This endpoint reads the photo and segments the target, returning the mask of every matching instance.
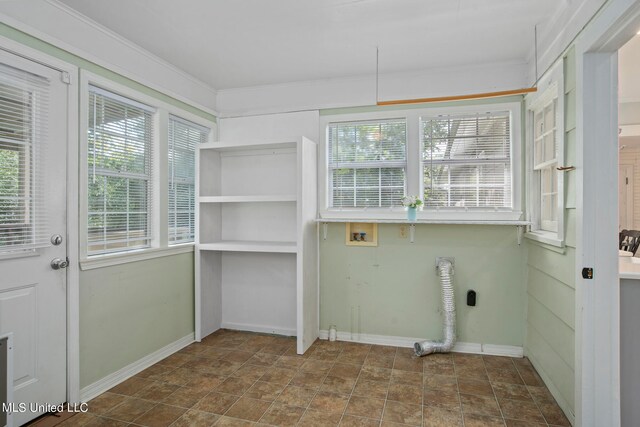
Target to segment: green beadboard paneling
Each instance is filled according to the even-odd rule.
[[[565,209],[565,243],[567,247],[576,248],[576,223],[577,219],[576,217],[577,213],[577,209]]]
[[[560,393],[571,409],[575,408],[574,395],[575,319],[575,272],[576,212],[575,207],[576,171],[565,172],[565,243],[564,254],[530,241],[527,247],[527,321],[525,347],[525,355],[530,356],[536,366]],[[576,166],[576,113],[575,50],[572,46],[563,59],[565,96],[564,126],[565,130],[565,165]]]
[[[528,258],[527,262],[529,266],[537,269],[554,278],[569,287],[575,288],[575,270],[574,266],[575,252],[572,248],[565,248],[565,253],[563,254],[548,250],[541,246],[531,242],[528,251]]]
[[[0,23],[0,35],[13,40],[57,58],[83,69],[97,74],[164,102],[168,103],[205,119],[216,122],[216,117],[210,114],[181,101],[139,83],[91,62],[71,53],[13,28],[3,23]]]
[[[81,387],[84,387],[194,332],[194,254],[188,253],[80,272],[80,377]]]
[[[574,337],[575,331],[563,322],[552,312],[534,298],[528,298],[528,318],[527,323],[536,330],[571,369],[574,369],[575,352]]]
[[[528,325],[527,330],[527,343],[525,347],[525,354],[531,358],[536,369],[543,371],[545,376],[549,378],[564,400],[574,412],[575,407],[574,384],[575,373],[573,369],[565,363],[555,350],[536,329]]]
[[[527,291],[529,298],[534,298],[557,316],[561,320],[571,328],[575,330],[575,309],[574,304],[575,290],[534,267],[529,267],[528,272],[527,287]]]
[[[415,243],[410,243],[408,237],[400,237],[401,225],[379,224],[379,247],[354,247],[345,245],[345,224],[328,224],[327,240],[320,240],[320,288],[321,308],[320,313],[321,329],[326,329],[334,323],[339,331],[351,331],[377,335],[432,338],[439,339],[442,335],[442,319],[440,313],[440,286],[435,267],[435,257],[440,256],[455,257],[455,273],[454,277],[457,307],[458,337],[459,341],[521,346],[523,342],[524,320],[523,247],[517,245],[515,226],[416,225]],[[473,288],[478,294],[478,306],[466,307],[466,291]]]
[[[564,61],[564,87],[565,93],[575,90],[576,86],[576,66],[575,47],[571,47],[565,56]]]
[[[576,209],[576,177],[577,171],[571,171],[565,172],[565,208],[572,209]],[[565,144],[565,165],[570,166],[576,166],[576,140],[577,132],[575,128],[566,133]]]
[[[576,166],[576,140],[577,132],[575,128],[565,133],[565,164],[568,166]]]
[[[565,132],[568,132],[576,128],[576,90],[568,92],[565,96]]]
[[[565,191],[565,208],[570,209],[576,209],[576,201],[575,197],[576,187],[576,175],[574,171],[565,172],[565,179],[564,183]]]

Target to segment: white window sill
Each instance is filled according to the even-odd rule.
[[[187,243],[163,248],[155,248],[135,250],[112,254],[100,255],[89,258],[82,259],[80,262],[80,269],[84,271],[89,270],[124,264],[152,259],[162,257],[192,252],[194,251],[194,243]]]
[[[558,238],[557,233],[550,232],[536,231],[530,231],[525,233],[525,237],[533,241],[556,247],[564,250],[565,244],[564,240]]]
[[[519,222],[521,226],[529,223],[522,220],[522,212],[518,211],[496,211],[474,210],[470,209],[466,210],[442,210],[427,209],[417,212],[417,216],[416,223],[510,223]],[[365,220],[378,221],[396,221],[407,222],[407,214],[405,210],[401,208],[394,208],[392,209],[378,209],[328,210],[320,212],[318,221],[329,220],[342,220],[345,222],[354,222],[349,220],[356,220],[361,221]]]

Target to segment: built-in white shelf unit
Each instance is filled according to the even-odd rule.
[[[196,262],[195,327],[197,340],[220,328],[226,328],[297,336],[297,353],[303,354],[319,335],[318,312],[317,230],[317,147],[315,142],[301,136],[282,142],[225,143],[219,142],[202,144],[198,147],[196,193]]]

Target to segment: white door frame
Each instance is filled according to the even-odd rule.
[[[576,426],[620,426],[619,278],[617,249],[618,241],[618,191],[610,191],[618,186],[618,85],[617,50],[640,30],[640,2],[631,0],[610,0],[576,40],[576,81],[577,85],[576,112],[577,130],[576,153],[577,170],[576,177],[577,231],[576,272],[576,360],[575,366]],[[593,267],[593,279],[582,279],[582,267]]]
[[[70,263],[67,270],[67,403],[79,403],[80,399],[79,362],[79,237],[78,223],[79,207],[78,190],[79,186],[78,163],[79,136],[78,131],[78,104],[79,72],[78,67],[12,40],[5,37],[0,36],[0,49],[67,73],[69,77],[67,104],[67,200],[66,206],[67,216],[67,253]]]

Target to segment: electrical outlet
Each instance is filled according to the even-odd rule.
[[[407,232],[407,226],[405,225],[400,225],[400,237],[403,238],[407,238],[408,233]]]

